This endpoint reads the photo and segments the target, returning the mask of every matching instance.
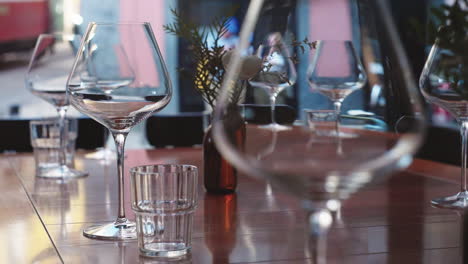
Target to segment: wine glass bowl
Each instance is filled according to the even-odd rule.
[[[419,82],[420,88],[423,95],[427,100],[440,106],[447,110],[457,119],[463,119],[468,117],[468,109],[466,108],[468,97],[468,84],[466,80],[467,77],[465,72],[462,55],[456,54],[449,50],[441,47],[437,44],[434,44],[431,49],[422,72]]]
[[[288,130],[273,133],[261,129],[254,125],[248,125],[246,147],[244,154],[249,159],[255,158],[255,169],[265,177],[272,180],[272,184],[290,193],[305,199],[317,202],[326,201],[330,199],[344,200],[373,178],[369,173],[373,172],[377,173],[385,168],[357,168],[356,163],[362,164],[365,160],[375,160],[375,156],[381,156],[395,148],[398,139],[392,136],[384,137],[381,132],[358,129],[348,130],[358,136],[331,141],[317,138],[317,142],[308,145],[311,137],[316,137],[314,132],[303,126],[293,126]],[[265,147],[274,142],[274,151],[269,152],[268,155],[262,155],[260,160],[258,154],[264,153]],[[355,151],[360,148],[366,151]],[[397,167],[404,164],[393,164]]]
[[[326,96],[333,102],[337,117],[336,122],[336,135],[340,137],[339,128],[341,106],[346,97],[356,90],[363,88],[367,81],[367,75],[352,42],[345,40],[317,40],[316,50],[313,50],[313,58],[307,73],[308,81],[312,89]]]
[[[419,82],[421,92],[426,100],[443,108],[453,115],[457,120],[460,126],[462,151],[461,156],[462,163],[461,166],[461,188],[460,192],[452,196],[434,199],[431,201],[433,206],[444,208],[463,209],[468,207],[468,195],[466,178],[468,131],[468,74],[466,65],[468,62],[468,58],[465,54],[461,54],[452,50],[442,47],[437,42],[432,47],[425,64]]]
[[[70,167],[66,164],[66,142],[69,141],[65,138],[65,119],[67,110],[69,106],[69,98],[66,92],[66,84],[68,76],[73,64],[81,39],[79,35],[56,33],[54,34],[41,34],[38,38],[31,58],[25,79],[25,86],[35,95],[48,102],[56,108],[58,114],[59,146],[60,144],[59,159],[59,165],[48,170],[40,175],[46,178],[69,178],[82,177],[88,174]]]
[[[87,115],[92,117],[97,121],[113,131],[125,132],[128,133],[132,127],[142,120],[147,118],[149,114],[166,106],[170,99],[170,94],[141,96],[141,94],[137,89],[133,88],[122,87],[117,90],[108,91],[107,86],[98,88],[102,93],[95,93],[95,91],[90,89],[76,90],[72,92],[71,100],[74,107]]]
[[[276,99],[279,93],[295,84],[297,75],[294,64],[291,57],[289,49],[283,41],[281,36],[278,32],[269,34],[267,44],[260,44],[255,52],[255,56],[259,57],[262,61],[261,70],[250,79],[248,80],[251,86],[261,88],[266,91],[269,97],[271,112],[271,123],[260,127],[276,131],[287,130],[289,127],[277,123],[275,117],[275,109]]]
[[[153,113],[162,109],[169,103],[172,96],[172,87],[167,70],[151,27],[149,23],[90,23],[85,34],[78,54],[68,80],[67,87],[70,97],[71,104],[79,111],[89,116],[109,129],[115,141],[117,152],[119,206],[117,219],[111,223],[89,227],[83,231],[84,235],[91,238],[107,240],[123,240],[136,238],[135,223],[127,219],[125,215],[124,192],[124,148],[126,137],[133,127],[147,118]]]

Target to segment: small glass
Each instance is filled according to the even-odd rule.
[[[296,83],[297,74],[291,53],[292,49],[291,45],[286,45],[281,34],[278,32],[272,32],[267,36],[265,41],[256,48],[255,55],[262,60],[262,68],[256,75],[249,79],[249,82],[251,86],[264,89],[268,94],[270,100],[271,122],[270,124],[262,126],[260,127],[274,131],[278,131],[291,130],[290,126],[281,125],[276,122],[275,113],[276,100],[279,93],[285,89],[292,86]]]
[[[136,215],[137,236],[140,255],[148,257],[156,257],[176,259],[185,258],[191,249],[191,243],[192,223],[193,213],[197,205],[197,188],[198,172],[197,167],[190,165],[172,165],[150,165],[135,167],[130,170],[131,176],[132,204],[132,208]]]
[[[306,116],[306,120],[308,128],[312,130],[318,136],[336,136],[335,125],[336,127],[337,114],[335,110],[318,110],[306,109],[304,111]]]
[[[367,82],[367,75],[356,51],[354,45],[351,41],[335,40],[319,40],[310,66],[308,70],[307,77],[310,85],[312,89],[328,97],[333,103],[337,117],[335,121],[335,136],[340,137],[350,135],[341,133],[339,128],[340,124],[340,116],[342,104],[346,97],[355,91],[362,88]],[[336,64],[336,57],[340,58],[340,63]]]
[[[30,121],[30,135],[35,159],[36,171],[36,176],[47,178],[67,178],[68,176],[56,173],[57,169],[61,167],[60,160],[60,132],[58,120],[57,118],[50,119],[34,120]],[[76,143],[78,123],[76,119],[66,119],[64,130],[66,142],[65,143],[65,153],[66,165],[71,168],[74,168],[75,143]],[[87,174],[81,174],[84,176]]]

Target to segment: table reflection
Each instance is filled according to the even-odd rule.
[[[205,242],[212,256],[212,264],[220,264],[229,263],[230,256],[236,245],[237,225],[237,194],[220,195],[206,194],[204,201],[204,224]]]
[[[34,180],[34,192],[32,196],[36,203],[41,204],[46,204],[50,202],[59,200],[62,201],[69,201],[62,204],[64,209],[68,211],[70,204],[70,200],[75,198],[78,194],[78,181],[71,179],[62,179],[54,180],[36,177]]]
[[[456,189],[459,168],[417,160],[419,174],[412,172],[403,172],[354,194],[340,206],[336,204],[333,217],[342,219],[331,227],[327,243],[329,263],[382,263],[455,263],[468,263],[468,218],[466,212],[461,212],[432,208],[429,202],[432,197],[445,195]],[[86,161],[84,166],[94,173],[88,178],[64,182],[35,178],[32,154],[11,157],[14,169],[0,168],[3,189],[2,194],[4,213],[0,217],[3,223],[0,227],[3,249],[0,253],[0,263],[31,262],[36,259],[42,263],[57,263],[52,244],[52,240],[65,263],[165,263],[161,260],[139,257],[137,243],[95,242],[82,236],[82,228],[89,224],[111,219],[115,210],[114,181],[115,169],[98,165],[97,161]],[[188,258],[175,263],[234,263],[272,262],[298,260],[293,263],[307,263],[313,258],[307,248],[307,234],[301,203],[289,194],[280,191],[267,182],[262,182],[240,175],[240,188],[236,194],[226,195],[215,195],[205,194],[200,186],[200,206],[197,210],[194,223],[193,251]],[[199,165],[201,149],[164,149],[148,151],[133,151],[127,160],[129,165],[175,162]],[[17,196],[25,188],[36,208],[36,214],[29,204],[28,197]],[[449,180],[431,177],[430,173],[447,176]],[[20,182],[13,173],[17,173],[23,185],[16,188],[12,184]],[[313,147],[325,144],[316,142]]]

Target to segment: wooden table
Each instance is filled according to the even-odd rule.
[[[76,159],[76,167],[91,172],[89,177],[66,181],[47,180],[34,177],[34,162],[31,154],[0,155],[0,251],[0,263],[155,263],[150,259],[139,257],[136,242],[114,242],[93,240],[83,237],[82,228],[91,224],[114,220],[117,212],[117,185],[115,164],[103,165],[99,161]],[[431,198],[455,193],[458,188],[459,168],[429,161],[416,160],[409,169],[393,176],[386,182],[361,190],[344,203],[341,213],[341,221],[337,222],[329,233],[328,247],[329,263],[468,263],[462,253],[468,238],[463,223],[468,223],[462,215],[453,211],[432,208],[429,202]],[[297,199],[272,188],[265,183],[240,175],[237,194],[218,196],[205,194],[201,183],[199,206],[195,214],[191,263],[311,263],[309,255],[305,249],[306,240],[305,215]],[[197,148],[178,148],[158,150],[137,150],[127,151],[126,169],[136,165],[160,163],[180,163],[193,164],[201,167],[201,150]],[[127,193],[127,216],[133,218]]]

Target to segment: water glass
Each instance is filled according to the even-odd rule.
[[[43,177],[48,177],[48,172],[55,169],[60,166],[60,132],[57,118],[34,120],[30,121],[30,136],[34,154],[36,169],[36,176]],[[65,150],[66,164],[70,167],[74,167],[75,146],[77,135],[78,124],[77,119],[66,119],[64,132],[66,141],[65,144],[66,152]]]
[[[151,257],[158,257],[176,259],[185,257],[190,252],[191,246],[192,220],[194,211],[197,205],[197,188],[198,172],[197,167],[190,165],[178,165],[166,164],[164,165],[150,165],[134,167],[130,170],[131,176],[132,204],[132,208],[136,215],[137,235],[139,251],[142,256]]]
[[[334,136],[336,133],[335,129],[337,117],[337,114],[335,110],[318,110],[306,109],[305,111],[306,121],[308,128],[312,130],[318,136]]]

